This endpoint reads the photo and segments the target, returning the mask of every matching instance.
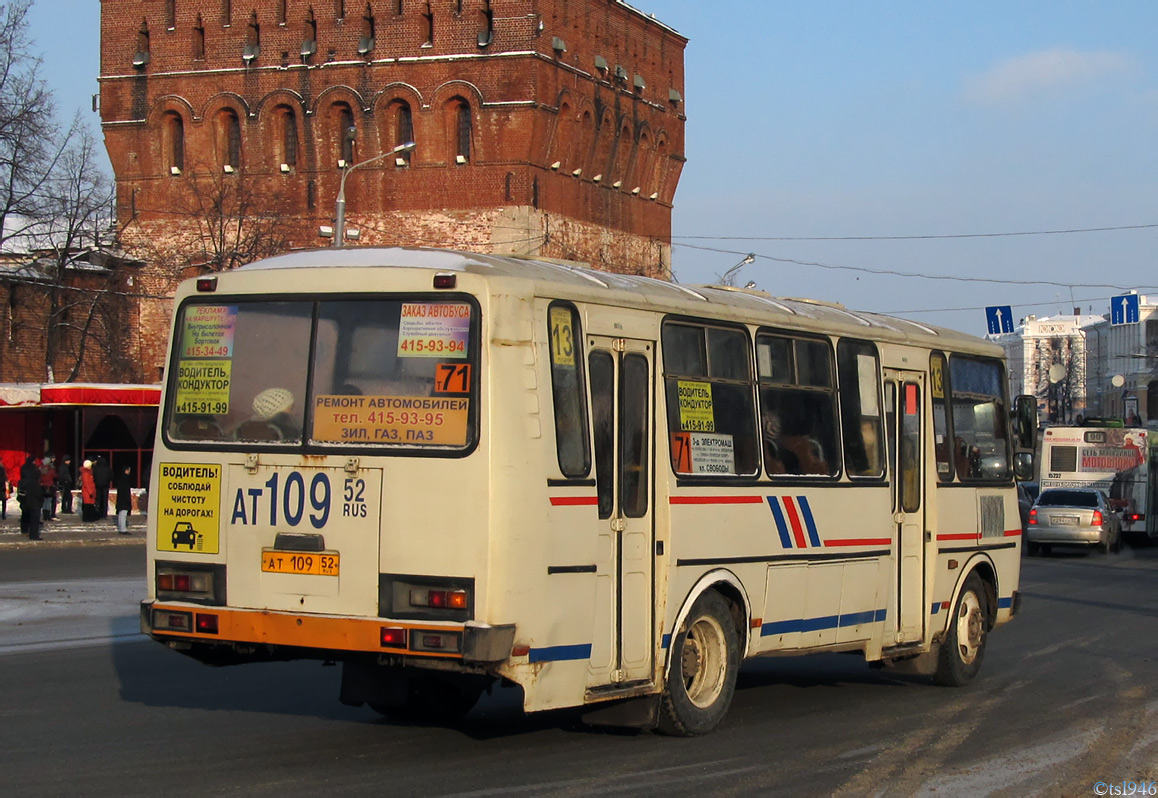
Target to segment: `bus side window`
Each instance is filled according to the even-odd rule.
[[[883,474],[881,414],[880,409],[880,377],[879,364],[875,347],[867,342],[842,339],[837,347],[837,364],[840,389],[840,400],[846,468],[850,477],[878,477]]]
[[[585,390],[582,357],[579,352],[582,335],[579,316],[573,307],[560,303],[553,303],[548,310],[548,328],[557,458],[561,473],[567,477],[582,477],[588,474],[590,466],[585,406]]]
[[[614,363],[611,354],[603,350],[592,351],[589,357],[589,370],[591,386],[595,463],[599,519],[611,518],[614,505],[614,481],[613,477],[615,432],[614,419]]]

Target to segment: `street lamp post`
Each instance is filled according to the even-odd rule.
[[[356,169],[390,156],[395,156],[413,151],[417,145],[412,141],[397,146],[388,151],[353,165],[343,170],[335,207],[335,225],[333,233],[333,246],[340,247],[344,245],[345,233],[345,210],[346,202],[344,194],[345,183],[348,175]]]

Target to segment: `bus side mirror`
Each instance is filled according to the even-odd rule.
[[[1017,479],[1024,481],[1032,480],[1034,476],[1034,459],[1036,450],[1038,421],[1036,397],[1029,395],[1020,395],[1015,398],[1012,420],[1012,428],[1014,448],[1014,473]]]
[[[1032,481],[1034,474],[1034,454],[1030,452],[1019,452],[1014,455],[1014,474],[1017,480],[1022,481]]]
[[[1020,395],[1015,398],[1014,411],[1012,421],[1015,451],[1020,452],[1027,451],[1032,453],[1036,450],[1038,421],[1037,412],[1037,398],[1030,395]]]

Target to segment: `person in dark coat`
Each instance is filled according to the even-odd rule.
[[[21,509],[21,531],[29,536],[30,540],[40,540],[40,523],[43,500],[41,489],[41,478],[40,469],[30,454],[21,470],[21,477],[18,485]]]
[[[125,465],[117,476],[115,484],[116,496],[117,525],[119,534],[126,535],[130,534],[127,527],[128,518],[132,509],[132,494],[133,480],[131,474],[131,469],[130,465]]]
[[[57,472],[58,484],[60,492],[60,509],[62,513],[69,514],[73,513],[73,498],[72,491],[74,487],[74,478],[71,454],[64,454]]]
[[[8,483],[8,477],[6,469],[2,461],[0,461],[0,519],[6,519],[7,501],[9,496]]]
[[[108,503],[110,486],[112,478],[112,473],[108,463],[103,456],[98,456],[94,462],[92,469],[96,492],[96,519],[105,519],[108,514]]]

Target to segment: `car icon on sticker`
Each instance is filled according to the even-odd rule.
[[[172,534],[172,545],[176,547],[183,544],[188,546],[192,551],[195,545],[197,537],[197,533],[190,522],[177,522]]]

